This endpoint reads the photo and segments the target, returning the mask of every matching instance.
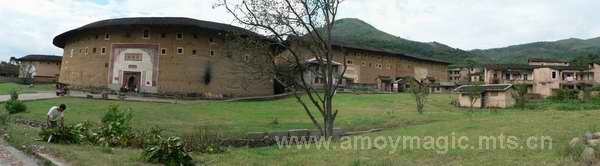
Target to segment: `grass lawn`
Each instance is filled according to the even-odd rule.
[[[468,138],[467,144],[477,148],[473,149],[449,148],[446,153],[440,153],[444,148],[428,149],[424,148],[404,149],[395,149],[390,146],[382,148],[355,148],[347,150],[343,149],[344,142],[334,142],[330,150],[311,148],[302,149],[270,147],[260,148],[236,148],[222,154],[209,155],[203,154],[193,154],[195,160],[209,163],[213,165],[483,165],[580,165],[563,155],[568,140],[587,131],[600,129],[600,123],[597,119],[600,115],[600,111],[576,111],[532,110],[522,111],[509,109],[496,112],[483,112],[469,113],[449,105],[450,95],[432,95],[424,115],[417,115],[413,98],[408,94],[380,95],[361,95],[341,94],[336,99],[335,108],[341,111],[336,126],[349,129],[387,128],[382,132],[369,134],[370,138],[405,136],[415,136],[422,138],[428,136],[439,137],[464,136]],[[134,114],[133,125],[137,128],[145,128],[156,125],[166,128],[172,134],[181,134],[193,131],[196,126],[219,128],[231,133],[243,133],[247,131],[272,131],[296,128],[310,128],[311,124],[294,99],[256,102],[213,102],[194,104],[170,104],[106,101],[70,98],[62,98],[50,100],[27,102],[30,111],[16,116],[39,120],[44,119],[48,106],[66,102],[69,108],[66,113],[68,124],[87,119],[97,123],[109,104],[119,104],[124,108],[131,108]],[[18,146],[32,143],[45,145],[53,152],[76,165],[140,165],[139,158],[141,151],[136,149],[115,149],[111,151],[103,148],[83,145],[50,145],[33,140],[37,135],[37,129],[12,124],[9,128],[10,142]],[[477,146],[479,136],[501,136],[516,136],[516,143],[521,147],[526,147],[527,137],[538,136],[547,136],[552,139],[544,144],[545,148],[490,149]],[[270,124],[274,118],[278,119],[279,125]]]
[[[225,134],[231,134],[262,131],[273,131],[304,128],[313,128],[312,124],[301,107],[294,98],[272,101],[248,102],[209,102],[194,104],[175,104],[97,100],[91,100],[79,98],[61,98],[57,99],[27,102],[28,112],[15,115],[18,116],[41,121],[45,121],[47,111],[51,106],[63,103],[67,105],[66,115],[66,123],[74,123],[87,120],[98,124],[110,104],[118,104],[123,109],[130,109],[134,115],[133,126],[137,128],[147,128],[155,126],[159,126],[174,134],[193,132],[195,128],[202,126],[212,128],[224,129]],[[360,130],[376,128],[393,128],[460,118],[460,115],[450,113],[457,108],[449,107],[449,95],[433,95],[429,106],[425,109],[432,112],[424,115],[416,114],[415,107],[412,103],[412,98],[409,94],[395,95],[362,95],[344,94],[338,96],[335,105],[340,112],[337,121],[337,126],[349,130]],[[273,124],[276,119],[277,125]]]
[[[31,93],[47,91],[54,91],[55,89],[55,85],[53,84],[36,84],[32,87],[29,87],[29,85],[26,85],[14,83],[1,83],[0,81],[0,95],[2,95],[9,94],[11,90],[16,90],[20,92],[18,93]]]

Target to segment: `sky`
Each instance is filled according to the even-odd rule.
[[[436,41],[465,50],[495,48],[540,41],[551,41],[572,38],[586,39],[600,37],[600,1],[596,0],[345,0],[340,7],[340,18],[358,18],[389,34],[412,40],[426,42]],[[105,19],[125,17],[186,17],[230,24],[234,23],[232,17],[221,8],[213,8],[214,0],[17,0],[0,0],[0,17],[4,22],[0,29],[0,60],[7,60],[12,56],[19,57],[29,54],[47,54],[62,55],[62,49],[52,46],[52,39],[57,35],[86,24]]]

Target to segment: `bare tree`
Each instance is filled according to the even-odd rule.
[[[413,78],[408,81],[410,86],[409,90],[411,94],[415,97],[416,101],[417,111],[420,115],[424,113],[424,107],[428,97],[430,93],[430,82],[426,79],[420,81]]]
[[[341,59],[343,59],[342,70],[334,60],[339,58],[334,56],[332,32],[338,12],[338,8],[342,0],[220,0],[215,7],[224,7],[235,19],[239,24],[244,25],[247,29],[271,38],[271,42],[278,48],[285,51],[280,55],[271,55],[271,66],[279,71],[288,71],[275,73],[275,79],[282,84],[293,93],[312,122],[321,132],[324,137],[333,136],[334,122],[339,112],[333,108],[334,96],[342,81],[343,76],[346,70],[345,54]],[[305,63],[307,59],[315,59],[319,66],[317,70],[324,83],[319,91],[302,75],[310,70]],[[318,114],[322,120],[318,120]]]
[[[23,82],[23,83],[28,84],[33,84],[34,76],[34,75],[36,71],[34,64],[31,62],[22,62],[18,63],[20,75],[21,78],[22,76]]]

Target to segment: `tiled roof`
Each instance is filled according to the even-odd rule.
[[[525,64],[486,64],[485,67],[486,69],[499,70],[510,70],[508,69],[515,70],[532,70],[536,67],[531,65]]]
[[[77,34],[88,30],[101,28],[112,27],[128,27],[137,25],[148,26],[152,26],[171,27],[175,26],[180,27],[188,27],[212,30],[216,31],[227,32],[239,32],[249,34],[257,35],[257,34],[245,29],[231,25],[213,22],[199,20],[190,18],[180,17],[132,17],[130,18],[123,18],[103,20],[88,24],[79,28],[71,30],[59,35],[54,38],[53,43],[56,47],[64,48],[67,39]]]
[[[576,70],[578,71],[589,70],[589,67],[587,66],[543,66],[546,67],[557,70]]]
[[[569,62],[565,60],[553,59],[537,58],[532,58],[527,61],[529,62],[543,62],[558,63],[567,63]]]
[[[464,85],[459,87],[454,90],[457,92],[465,93],[484,92],[501,92],[509,90],[512,86],[511,84],[489,84],[487,85]]]
[[[339,41],[334,41],[332,45],[344,48],[356,49],[361,50],[375,52],[383,53],[392,55],[401,56],[417,60],[427,61],[432,62],[439,63],[450,64],[449,62],[437,59],[420,56],[416,55],[398,52],[379,48],[375,48],[366,46],[360,46]]]
[[[57,62],[61,62],[62,60],[62,56],[51,55],[47,55],[31,54],[33,55],[28,55],[17,59],[17,61],[46,61]]]

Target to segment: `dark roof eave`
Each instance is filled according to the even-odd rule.
[[[56,36],[53,40],[54,45],[60,48],[64,48],[67,39],[79,33],[89,30],[109,27],[124,26],[167,26],[188,27],[197,28],[216,31],[223,32],[232,32],[252,35],[257,36],[264,38],[263,36],[242,28],[227,24],[199,20],[190,18],[180,17],[132,17],[128,18],[122,18],[103,20],[91,23],[75,29],[70,30],[66,32]]]
[[[27,61],[34,61],[51,62],[61,62],[62,60],[62,56],[52,55],[39,55],[33,54],[31,55],[27,55],[23,57],[16,59],[16,60],[20,62]]]
[[[413,59],[418,60],[420,60],[432,62],[446,64],[451,64],[451,63],[446,61],[428,58],[420,57],[409,55],[402,53],[388,51],[384,50],[380,50],[368,48],[352,46],[336,43],[333,44],[333,45],[338,47],[345,48],[362,50],[374,52],[384,53],[389,54],[398,55]]]

